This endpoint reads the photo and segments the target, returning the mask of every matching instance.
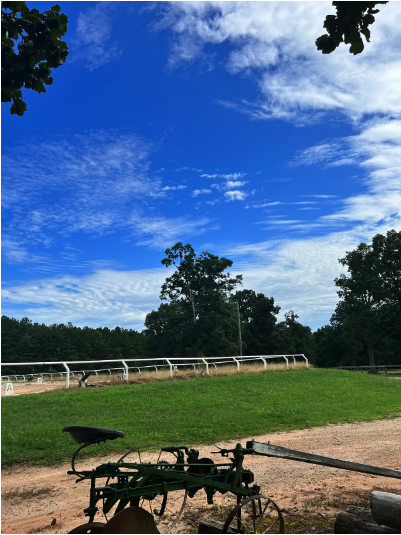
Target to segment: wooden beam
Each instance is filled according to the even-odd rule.
[[[247,442],[246,447],[254,450],[255,454],[271,457],[277,457],[297,461],[321,465],[376,475],[401,479],[401,471],[385,468],[334,458],[324,456],[286,448],[258,442],[254,441]]]

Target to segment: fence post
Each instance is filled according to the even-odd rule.
[[[235,359],[235,357],[232,357],[235,362],[236,362],[237,366],[237,370],[239,373],[240,369],[240,362]]]
[[[305,356],[304,354],[300,355],[305,359],[306,363],[306,368],[310,367],[309,366],[308,360]]]
[[[66,363],[64,362],[62,363],[66,370],[67,370],[66,375],[66,389],[69,389],[69,382],[70,374],[70,370]]]
[[[267,368],[266,358],[265,360],[264,358],[260,356],[259,358],[262,359],[262,360],[264,364],[264,370],[268,369]]]
[[[201,358],[201,360],[205,363],[206,367],[207,374],[209,375],[209,365],[204,358]]]
[[[125,368],[125,378],[127,382],[128,380],[128,375],[129,371],[128,370],[128,365],[124,362],[126,361],[121,361],[123,364]]]
[[[170,360],[166,358],[166,362],[167,362],[170,368],[170,377],[174,376],[173,375],[173,367],[170,361],[168,361]]]
[[[289,369],[289,365],[288,360],[286,356],[282,355],[283,358],[285,359],[287,367],[287,371]]]

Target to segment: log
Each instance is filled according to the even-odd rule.
[[[336,534],[400,534],[401,531],[382,525],[378,525],[371,517],[361,516],[346,512],[340,512],[335,521],[334,530],[335,535]]]
[[[385,525],[397,530],[401,533],[401,496],[399,495],[384,492],[372,491],[370,499],[370,504],[373,518],[377,523]]]
[[[372,515],[371,510],[370,508],[364,507],[354,506],[352,505],[347,507],[347,512],[350,513],[355,514],[360,516],[369,517],[372,519]]]
[[[224,523],[218,521],[208,520],[200,523],[198,527],[198,534],[215,534],[222,533],[222,528],[223,530]],[[228,527],[227,533],[238,533],[238,530],[232,527]]]

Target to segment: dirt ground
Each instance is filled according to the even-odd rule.
[[[401,494],[401,480],[369,475],[287,460],[246,456],[244,466],[254,471],[256,483],[261,486],[263,494],[271,497],[279,506],[288,525],[292,525],[297,518],[313,514],[317,518],[328,518],[345,509],[348,504],[368,506],[368,496],[373,489],[378,488]],[[68,463],[56,468],[40,467],[18,467],[3,469],[2,474],[2,534],[29,533],[66,533],[75,527],[86,522],[82,509],[88,506],[89,494],[89,481],[76,484],[74,476],[67,475]],[[305,430],[251,437],[258,441],[324,455],[400,470],[401,462],[401,417],[367,423],[333,425]],[[172,533],[196,533],[199,521],[212,518],[223,520],[231,501],[229,497],[215,494],[215,506],[207,506],[205,493],[201,491],[192,499],[188,499],[185,513]],[[189,445],[200,450],[200,455],[211,458],[216,462],[223,462],[221,455],[211,454],[217,448]],[[118,460],[118,454],[113,458],[87,460],[77,466],[88,469],[102,462]],[[142,461],[156,461],[156,454],[146,454]],[[218,446],[228,448],[236,446],[234,441],[227,443],[220,442]],[[104,522],[104,518],[100,513],[95,520]],[[167,505],[174,508],[174,497]],[[316,532],[330,532],[326,528],[321,531],[317,528]],[[246,439],[240,442],[245,446]]]

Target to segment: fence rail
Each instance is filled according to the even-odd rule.
[[[338,369],[342,370],[368,372],[376,373],[382,371],[387,375],[390,370],[390,372],[394,371],[398,374],[401,374],[401,365],[377,365],[373,366],[347,366],[333,367],[330,369]]]
[[[35,377],[50,377],[51,380],[55,376],[66,377],[66,388],[69,388],[70,377],[82,375],[86,372],[91,372],[96,374],[108,372],[111,377],[113,371],[121,372],[125,380],[128,381],[129,371],[133,370],[139,373],[143,370],[152,369],[156,370],[168,367],[170,371],[170,377],[181,367],[195,367],[205,366],[207,375],[209,372],[209,367],[212,366],[235,364],[239,372],[241,364],[258,361],[263,363],[266,371],[268,360],[277,359],[285,359],[287,369],[289,369],[289,358],[292,358],[295,365],[296,361],[296,357],[304,359],[307,369],[309,364],[307,359],[304,354],[287,354],[285,355],[268,355],[217,357],[183,358],[171,358],[139,359],[76,361],[57,361],[14,363],[0,363],[0,366],[38,366],[49,365],[53,366],[58,365],[64,367],[66,371],[62,372],[49,372],[30,374],[9,374],[1,375],[1,380],[5,380],[9,381],[14,379],[17,383],[20,378],[24,383],[27,377],[28,382]],[[73,371],[69,368],[73,364],[93,364],[95,363],[122,363],[124,367],[114,367],[99,369],[86,368]],[[127,366],[129,362],[134,362],[136,366]],[[140,362],[146,363],[150,362],[152,364],[141,365]]]

